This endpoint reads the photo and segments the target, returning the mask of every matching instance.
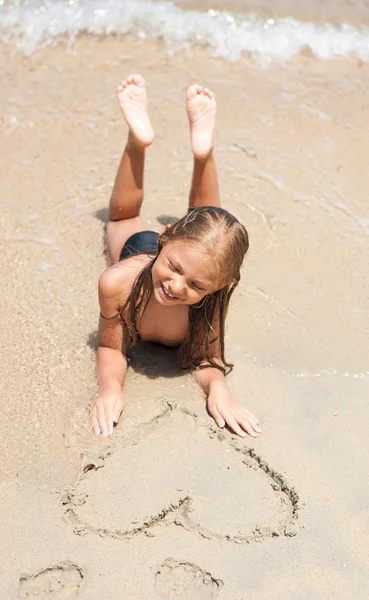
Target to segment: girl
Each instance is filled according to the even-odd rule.
[[[110,436],[122,412],[124,402],[122,388],[127,368],[126,352],[129,341],[148,340],[171,346],[180,345],[181,366],[193,368],[195,377],[207,396],[207,407],[219,427],[227,425],[238,435],[255,437],[261,432],[256,417],[237,403],[226,386],[225,375],[232,367],[224,358],[224,335],[225,319],[230,298],[239,281],[242,262],[248,247],[248,236],[244,227],[228,212],[220,208],[216,168],[212,153],[212,137],[215,120],[216,105],[213,92],[194,84],[187,90],[187,106],[194,163],[188,214],[159,235],[152,231],[146,231],[140,213],[143,196],[143,181],[145,150],[152,142],[154,136],[148,115],[145,83],[141,75],[131,75],[117,88],[118,100],[129,129],[127,144],[120,163],[110,202],[107,235],[108,251],[112,266],[103,273],[99,281],[100,320],[98,337],[97,370],[100,392],[91,409],[91,419],[96,435]]]

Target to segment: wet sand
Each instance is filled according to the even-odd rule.
[[[81,37],[72,48],[49,48],[26,58],[3,46],[2,157],[2,332],[1,359],[4,370],[0,427],[2,535],[0,545],[2,598],[56,600],[110,598],[159,598],[287,600],[365,599],[369,570],[367,403],[369,388],[368,353],[368,254],[369,212],[367,200],[368,102],[369,67],[352,62],[321,62],[305,57],[289,66],[260,70],[246,62],[230,63],[211,59],[206,52],[170,56],[160,43]],[[129,72],[141,72],[149,83],[150,112],[157,138],[147,157],[145,216],[150,227],[157,230],[168,217],[180,217],[185,209],[192,164],[183,92],[192,81],[202,81],[216,92],[218,103],[216,146],[223,205],[239,217],[250,231],[251,247],[228,319],[227,356],[236,366],[228,381],[235,395],[260,417],[264,434],[256,441],[217,431],[206,412],[203,395],[189,375],[177,369],[175,353],[146,344],[133,349],[125,387],[127,407],[112,440],[94,440],[88,422],[88,407],[97,390],[94,372],[98,304],[95,284],[105,266],[104,237],[108,198],[127,132],[113,94],[118,82]]]

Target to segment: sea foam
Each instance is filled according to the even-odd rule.
[[[205,12],[193,10],[182,10],[171,2],[155,2],[148,0],[29,0],[22,1],[0,0],[0,39],[15,45],[26,54],[30,54],[38,48],[56,43],[63,39],[71,41],[81,32],[100,36],[107,35],[130,35],[142,39],[163,39],[168,45],[169,51],[198,46],[208,47],[213,55],[234,61],[246,55],[265,65],[271,61],[286,62],[301,53],[309,53],[320,59],[331,59],[355,57],[364,62],[369,61],[369,28],[358,29],[345,23],[338,26],[300,21],[291,17],[283,19],[259,19],[255,15],[237,14],[212,10]]]

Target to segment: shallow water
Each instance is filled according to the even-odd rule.
[[[297,2],[294,0],[247,0],[247,3],[243,0],[176,0],[174,3],[187,9],[196,9],[207,10],[214,9],[220,11],[230,11],[234,13],[254,13],[264,18],[267,18],[272,16],[281,18],[289,16],[294,16],[302,20],[319,23],[326,22],[330,22],[334,23],[345,22],[361,25],[369,22],[369,5],[367,0],[300,0]]]
[[[312,6],[304,5],[296,12],[294,4],[249,4],[246,12],[242,2],[202,3],[184,2],[179,5],[169,2],[142,0],[138,3],[134,0],[56,0],[50,1],[32,0],[18,1],[4,0],[0,9],[0,39],[15,45],[28,54],[43,46],[55,43],[61,39],[73,40],[79,33],[85,32],[99,36],[112,34],[120,36],[130,35],[139,40],[147,38],[166,40],[169,52],[200,46],[208,47],[212,55],[236,61],[244,56],[250,56],[257,64],[265,66],[274,61],[285,62],[300,54],[309,53],[320,59],[334,59],[354,57],[363,61],[369,60],[369,30],[365,25],[369,20],[367,3],[350,4],[348,11],[341,2],[329,4]]]

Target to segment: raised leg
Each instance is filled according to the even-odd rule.
[[[219,190],[217,173],[215,161],[213,155],[213,134],[215,122],[216,104],[213,92],[198,85],[191,85],[187,92],[187,111],[190,125],[191,145],[194,156],[194,162],[191,188],[189,198],[189,207],[193,208],[201,206],[220,206]]]
[[[218,180],[216,166],[212,153],[204,160],[194,157],[194,162],[191,186],[189,197],[189,208],[193,208],[201,206],[215,206],[220,207],[220,202]]]
[[[154,135],[147,113],[147,100],[145,83],[141,75],[130,75],[118,88],[118,99],[125,119],[129,127],[129,133],[127,143],[118,170],[109,205],[109,222],[107,230],[107,243],[109,256],[112,263],[117,261],[123,245],[130,236],[144,228],[143,220],[140,216],[140,210],[143,199],[143,188],[145,149],[152,143]]]

